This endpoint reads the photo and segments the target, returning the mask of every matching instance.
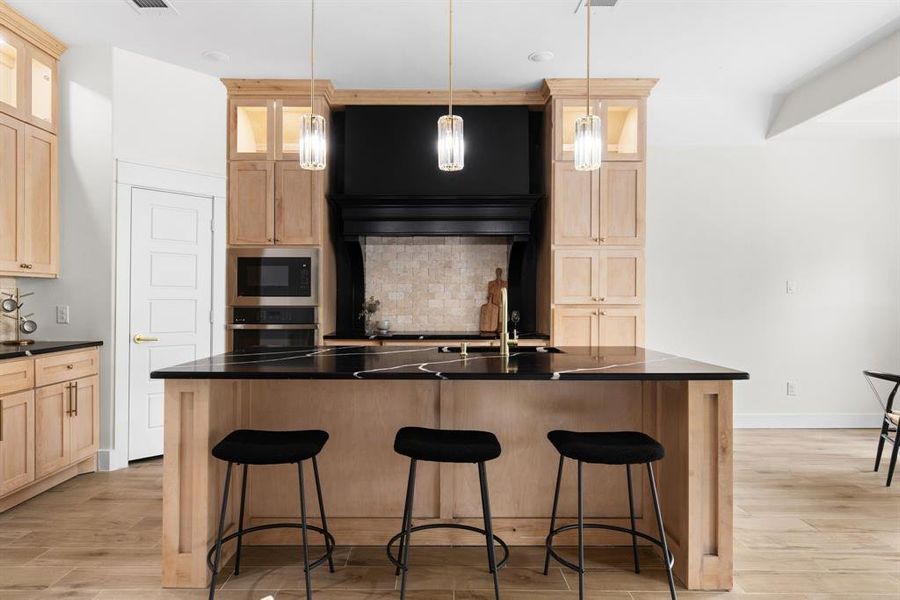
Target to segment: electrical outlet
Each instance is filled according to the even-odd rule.
[[[786,392],[788,396],[797,396],[798,394],[797,383],[794,381],[787,381]]]
[[[56,308],[56,320],[57,324],[69,324],[69,305],[58,305]]]
[[[792,280],[787,280],[786,282],[786,286],[785,288],[786,294],[794,294],[797,290],[796,282]]]

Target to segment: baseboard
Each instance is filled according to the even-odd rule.
[[[128,464],[127,456],[123,456],[123,453],[110,449],[99,449],[97,455],[97,465],[99,471],[112,471],[127,468]]]
[[[879,428],[883,420],[883,413],[870,413],[866,414],[854,413],[790,414],[763,413],[761,414],[735,414],[733,420],[735,429],[803,429],[808,428],[812,429],[869,428]]]

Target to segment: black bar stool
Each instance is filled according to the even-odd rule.
[[[640,573],[637,537],[647,540],[662,548],[670,593],[673,600],[677,598],[672,571],[674,557],[669,553],[658,497],[652,462],[662,459],[666,453],[663,446],[646,434],[638,432],[588,432],[584,433],[556,430],[549,433],[548,438],[560,454],[560,458],[549,533],[546,539],[546,549],[544,575],[548,574],[550,557],[552,556],[563,565],[579,573],[579,599],[584,599],[584,529],[589,528],[613,530],[631,534],[635,572]],[[614,465],[626,465],[631,526],[627,528],[603,524],[585,524],[583,513],[583,488],[582,467],[583,463]],[[646,464],[660,538],[655,538],[636,530],[635,523],[631,470],[631,464]],[[577,461],[578,518],[577,523],[556,528],[556,518],[564,461],[566,457]],[[578,565],[559,556],[552,547],[553,539],[557,534],[574,529],[578,529]]]
[[[485,466],[485,462],[495,459],[501,455],[501,447],[494,433],[479,431],[449,430],[439,430],[405,426],[396,433],[394,451],[411,459],[402,526],[402,531],[390,539],[386,547],[388,558],[397,568],[397,573],[400,577],[400,599],[405,599],[411,532],[440,528],[455,528],[479,533],[485,536],[489,569],[493,577],[496,600],[500,599],[498,572],[507,562],[509,555],[508,546],[502,539],[493,534]],[[484,525],[484,529],[461,524],[432,524],[412,526],[416,465],[420,461],[455,463],[474,463],[478,466]],[[502,546],[504,557],[497,563],[494,550],[494,540]],[[396,540],[400,540],[399,557],[393,556],[392,547]]]
[[[207,562],[212,574],[208,599],[213,600],[215,595],[215,583],[220,561],[222,544],[234,538],[238,539],[235,558],[235,575],[239,574],[242,539],[243,535],[262,530],[280,528],[300,528],[302,533],[303,557],[307,600],[312,598],[310,571],[327,560],[330,571],[334,572],[332,555],[335,545],[334,537],[328,531],[316,459],[329,437],[327,432],[318,430],[294,431],[237,430],[229,434],[212,449],[212,456],[228,462],[216,542],[208,553]],[[268,465],[297,463],[298,470],[301,523],[274,523],[244,529],[243,525],[248,465]],[[224,537],[225,519],[233,464],[243,464],[238,530],[234,533]],[[303,462],[308,459],[312,461],[322,527],[307,524],[306,501]],[[317,532],[324,536],[326,550],[324,555],[310,563],[307,529]]]
[[[900,440],[898,440],[898,429],[900,429],[900,412],[896,412],[894,408],[894,402],[900,388],[900,375],[888,373],[869,371],[862,371],[872,390],[884,410],[882,425],[878,441],[874,471],[878,472],[886,440],[893,444],[886,482],[887,487],[891,486],[900,448]],[[886,402],[882,400],[878,390],[873,383],[873,379],[889,382],[893,384]]]

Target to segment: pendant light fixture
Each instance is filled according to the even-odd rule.
[[[577,171],[593,171],[600,168],[602,161],[602,129],[600,117],[592,113],[590,86],[591,81],[590,66],[591,36],[591,6],[592,2],[588,0],[584,4],[587,26],[587,44],[586,63],[587,67],[586,88],[586,114],[576,119],[575,123],[574,166]]]
[[[315,0],[311,0],[310,62],[310,112],[300,115],[299,139],[298,141],[299,161],[302,169],[316,171],[325,170],[327,159],[327,138],[326,121],[324,117],[314,113],[315,104],[314,100],[315,82],[314,59],[315,9]]]
[[[459,116],[453,114],[453,0],[448,0],[449,6],[449,44],[448,83],[449,93],[448,114],[440,117],[438,121],[438,165],[440,170],[449,172],[462,170],[464,166],[464,136],[463,119]]]

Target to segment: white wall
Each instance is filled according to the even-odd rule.
[[[115,438],[115,403],[113,398],[115,299],[115,159],[119,159],[219,176],[225,173],[226,94],[220,82],[213,77],[107,46],[73,46],[63,55],[60,64],[60,277],[55,280],[17,279],[20,289],[36,292],[26,307],[35,311],[39,326],[38,338],[46,340],[100,339],[105,343],[101,351],[101,468],[109,467]],[[55,306],[70,305],[70,325],[56,325]]]
[[[34,296],[26,300],[26,308],[35,311],[39,328],[36,338],[44,340],[101,340],[105,343],[101,350],[101,448],[110,444],[112,416],[112,334],[114,319],[113,290],[113,225],[112,84],[111,48],[107,47],[83,47],[71,47],[63,56],[60,65],[59,193],[60,207],[60,278],[55,280],[16,279],[21,290],[36,292]],[[55,307],[60,304],[70,305],[70,325],[56,325]]]
[[[900,365],[900,145],[896,141],[860,143],[775,141],[753,146],[651,146],[648,159],[647,346],[749,371],[751,380],[735,384],[736,426],[878,426],[880,408],[860,373],[863,368],[896,371]],[[787,380],[797,381],[799,394],[793,398],[786,395]],[[797,292],[786,295],[786,280],[794,280]]]
[[[227,96],[224,86],[216,78],[131,52],[115,48],[113,52],[113,119],[114,151],[116,159],[207,174],[225,176],[226,168],[226,128]]]

